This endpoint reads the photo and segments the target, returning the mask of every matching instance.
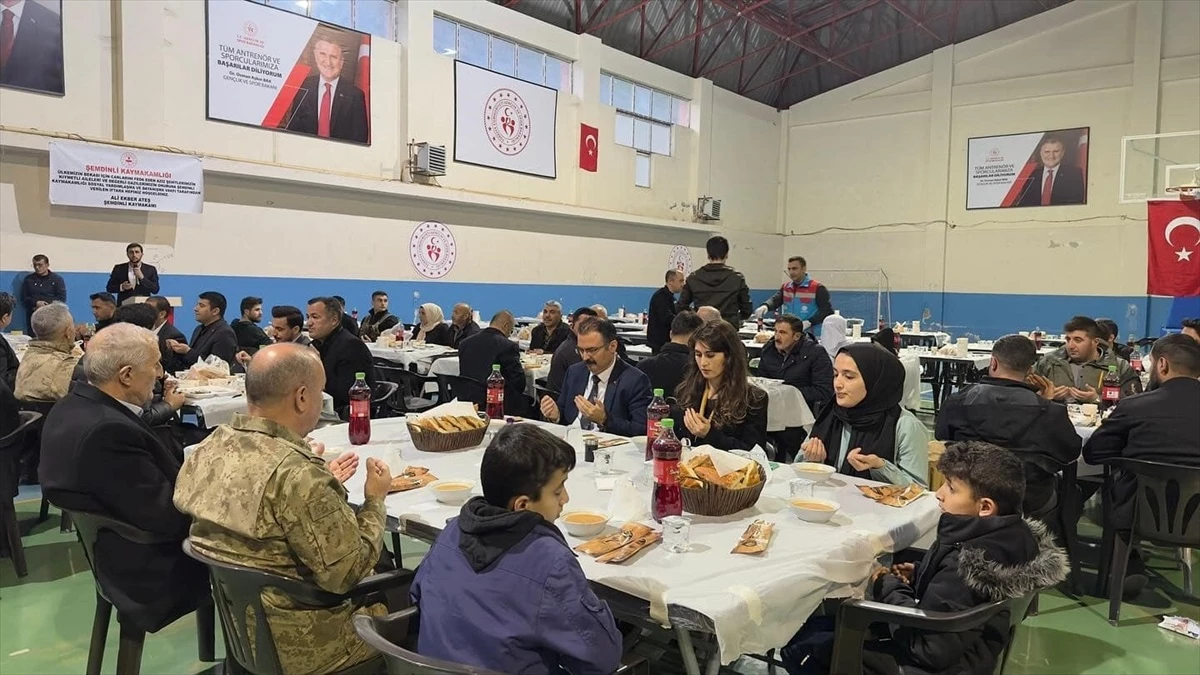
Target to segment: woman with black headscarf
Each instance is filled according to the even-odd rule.
[[[912,483],[927,486],[929,435],[923,424],[910,412],[901,407],[905,370],[897,357],[877,344],[861,343],[846,346],[839,350],[834,366],[835,402],[821,411],[808,440],[801,446],[805,461],[825,463],[835,467],[839,473],[900,485]]]

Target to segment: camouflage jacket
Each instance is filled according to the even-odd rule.
[[[237,415],[229,425],[222,425],[186,459],[176,481],[174,503],[180,511],[194,518],[189,537],[195,549],[214,559],[309,581],[330,592],[345,593],[371,572],[380,557],[386,513],[382,499],[366,499],[357,516],[346,501],[346,489],[311,451],[305,440],[279,424],[263,418]],[[383,613],[383,606],[359,608],[348,602],[330,609],[301,609],[279,591],[267,590],[262,598],[284,673],[322,673],[345,667],[370,656],[372,652],[357,636],[350,621],[355,612]]]
[[[58,401],[68,393],[73,371],[80,358],[73,353],[74,345],[69,342],[52,342],[36,340],[30,342],[17,372],[14,394],[20,400]]]

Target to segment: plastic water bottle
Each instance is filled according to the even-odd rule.
[[[662,420],[662,430],[653,444],[653,483],[651,513],[654,520],[661,523],[664,517],[682,515],[682,494],[678,479],[682,445],[673,432],[674,420],[669,418]]]
[[[647,437],[645,455],[645,460],[650,460],[652,456],[652,447],[654,442],[661,430],[661,423],[664,419],[669,417],[671,408],[664,398],[664,390],[656,387],[653,391],[653,397],[647,409]]]
[[[356,376],[356,380],[349,390],[350,408],[350,415],[348,429],[350,445],[366,445],[370,440],[371,432],[370,411],[372,392],[365,379],[365,373],[359,372]]]
[[[492,374],[487,378],[486,385],[487,389],[486,400],[486,413],[490,419],[504,419],[504,408],[505,380],[501,372],[501,366],[497,364],[492,365]]]

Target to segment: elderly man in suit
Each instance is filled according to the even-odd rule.
[[[60,15],[37,2],[25,0],[0,0],[0,86],[33,90],[58,95],[64,95],[62,26]]]
[[[644,373],[618,358],[618,333],[610,321],[593,317],[582,320],[576,328],[576,348],[582,360],[567,369],[562,389],[557,403],[548,396],[541,398],[540,407],[546,421],[572,424],[577,420],[583,429],[596,429],[623,436],[633,436],[644,434],[646,429],[647,411],[652,395],[649,379]]]
[[[1022,206],[1041,206],[1086,203],[1086,187],[1081,169],[1075,165],[1063,164],[1065,153],[1065,145],[1062,139],[1051,137],[1043,140],[1039,148],[1039,157],[1041,164],[1028,178],[1017,205]]]
[[[182,553],[181,543],[188,534],[189,518],[174,508],[172,497],[181,461],[163,446],[156,434],[141,419],[143,407],[152,399],[156,380],[161,374],[159,344],[153,332],[132,324],[117,323],[100,332],[90,341],[84,364],[88,383],[76,383],[71,392],[50,411],[42,432],[41,482],[46,499],[63,509],[93,513],[121,521],[160,537],[161,543],[139,545],[106,530],[98,535],[95,576],[108,591],[119,613],[135,616],[139,629],[153,632],[208,601],[207,569]]]
[[[486,393],[484,384],[493,371],[493,365],[499,365],[505,381],[505,414],[523,416],[529,414],[524,393],[526,388],[526,376],[521,361],[518,344],[508,338],[516,322],[513,314],[507,310],[502,310],[493,316],[487,328],[463,340],[459,347],[460,374],[481,384],[477,391],[467,392],[469,399],[482,405],[486,403]]]
[[[137,243],[130,243],[126,250],[128,263],[119,264],[114,266],[106,287],[107,292],[117,294],[117,304],[123,304],[131,298],[138,297],[148,297],[159,293],[160,289],[158,271],[151,265],[143,263],[143,247]]]
[[[352,82],[342,76],[345,58],[342,46],[330,39],[317,39],[313,45],[313,60],[318,72],[304,80],[293,101],[290,120],[284,128],[288,130],[365,144],[369,142],[369,131],[368,112],[364,93]]]

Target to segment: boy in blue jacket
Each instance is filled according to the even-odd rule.
[[[564,669],[574,675],[607,675],[619,668],[623,641],[610,610],[592,591],[577,560],[555,522],[569,498],[564,484],[576,461],[572,446],[532,424],[514,424],[501,429],[485,451],[480,471],[483,495],[465,503],[459,517],[450,521],[419,567],[410,593],[420,610],[418,652],[424,655],[512,674],[549,675]]]
[[[935,495],[942,510],[936,540],[919,564],[908,563],[877,571],[868,587],[867,599],[899,606],[942,612],[961,612],[989,602],[1025,596],[1065,580],[1069,566],[1067,558],[1042,522],[1022,518],[1021,511],[1025,482],[1022,462],[1010,451],[985,442],[973,441],[951,444],[937,464],[946,481]],[[1009,617],[1003,612],[980,628],[959,633],[941,633],[889,625],[879,639],[867,641],[863,655],[864,671],[871,675],[991,675],[1008,639]],[[803,627],[782,654],[788,673],[828,672],[832,643],[831,625],[818,618]]]

